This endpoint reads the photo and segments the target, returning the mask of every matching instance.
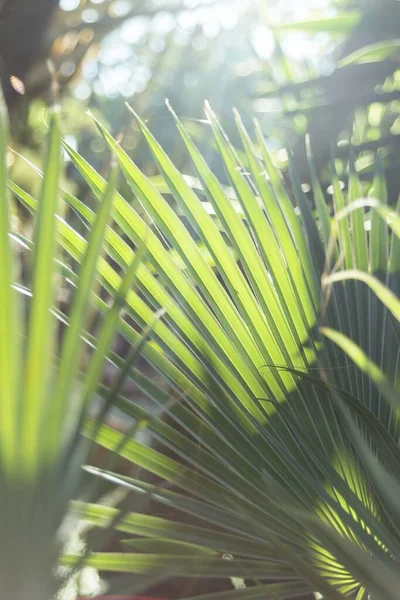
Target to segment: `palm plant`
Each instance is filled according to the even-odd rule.
[[[129,515],[118,527],[123,531],[150,539],[127,539],[126,546],[154,552],[154,564],[187,576],[198,574],[211,577],[233,575],[253,580],[254,587],[235,592],[239,596],[295,596],[311,590],[330,597],[375,594],[388,599],[397,595],[396,554],[396,505],[386,483],[395,487],[398,463],[397,374],[398,338],[398,220],[385,205],[385,185],[379,165],[371,194],[380,200],[359,201],[361,188],[352,164],[348,193],[343,193],[338,179],[334,179],[334,225],[317,180],[313,178],[316,215],[312,212],[293,173],[294,205],[269,157],[259,129],[255,149],[238,116],[236,121],[242,137],[245,163],[240,161],[209,107],[205,112],[236,197],[234,203],[205,163],[177,118],[177,125],[195,167],[204,198],[199,197],[173,165],[144,124],[138,120],[168,190],[164,198],[100,124],[99,129],[116,157],[126,180],[152,221],[147,225],[124,198],[115,196],[113,217],[123,233],[137,246],[145,238],[151,270],[143,264],[138,271],[138,287],[143,294],[127,298],[128,311],[139,326],[148,322],[155,310],[166,309],[165,317],[154,326],[153,341],[144,345],[143,354],[174,386],[176,397],[172,404],[167,393],[151,389],[151,381],[137,380],[169,415],[169,424],[121,398],[117,405],[137,419],[146,419],[155,437],[174,453],[174,459],[134,442],[127,444],[122,455],[175,487],[176,492],[123,477],[118,480],[135,491],[152,492],[157,501],[195,516],[203,524],[197,527],[137,514]],[[99,198],[106,183],[70,148],[71,159]],[[123,267],[127,248],[115,232],[110,232],[110,255]],[[87,506],[85,517],[105,525],[115,512]],[[103,427],[96,441],[111,450],[120,438],[116,432]],[[70,197],[66,199],[89,223],[94,216],[80,203]],[[125,554],[127,568],[140,569],[141,554]],[[220,554],[202,559],[203,548],[234,556],[230,562],[221,561]],[[186,557],[186,543],[198,546],[198,556]],[[94,552],[88,562],[94,566],[107,557]],[[112,288],[112,275],[102,274],[104,285]],[[105,477],[116,477],[112,473],[96,472]],[[125,326],[125,336],[135,335]],[[335,272],[342,262],[346,270]]]
[[[62,201],[79,215],[90,232],[89,244],[55,212],[59,150],[57,116],[52,121],[49,156],[40,203],[10,181],[9,188],[37,216],[26,353],[20,351],[10,267],[1,271],[2,352],[0,358],[3,391],[2,478],[6,491],[2,516],[3,531],[11,532],[15,550],[2,565],[2,580],[8,583],[7,597],[21,597],[12,587],[17,566],[29,564],[34,582],[45,587],[32,594],[31,576],[27,577],[31,598],[50,597],[49,574],[62,546],[54,547],[54,534],[73,497],[69,513],[99,528],[83,558],[69,552],[58,560],[77,570],[84,564],[104,571],[134,573],[131,590],[164,576],[245,578],[249,586],[223,593],[220,598],[289,598],[316,591],[329,598],[348,597],[394,599],[398,591],[399,515],[397,499],[399,468],[398,372],[399,338],[399,216],[387,206],[384,180],[380,164],[367,199],[350,159],[348,189],[344,192],[337,176],[333,180],[333,214],[325,201],[310,159],[315,211],[309,205],[294,172],[289,192],[272,162],[258,126],[254,143],[236,114],[243,147],[240,160],[209,106],[205,114],[232,187],[221,186],[176,116],[176,124],[198,175],[195,182],[180,174],[142,121],[137,120],[163,179],[156,187],[140,170],[99,122],[99,129],[133,194],[126,198],[116,191],[113,174],[108,183],[66,143],[65,150],[100,204],[95,212],[61,188]],[[133,495],[120,510],[81,496],[75,481],[86,445],[82,442],[72,451],[80,430],[84,437],[160,478],[157,484],[121,474],[111,467],[86,467],[87,475],[120,486]],[[53,324],[51,282],[54,272],[69,286],[78,285],[70,316],[54,311],[68,325],[57,360],[48,352]],[[120,394],[119,384],[108,390],[98,382],[105,356],[162,410],[160,417]],[[88,417],[87,407],[95,389],[137,423],[128,435]],[[108,349],[113,330],[118,330],[170,384],[162,387]],[[71,400],[72,376],[79,377],[78,350],[84,342],[93,350],[78,402]],[[196,524],[145,514],[148,499],[194,517]],[[125,534],[124,553],[98,551],[103,528]],[[106,321],[97,341],[84,324],[89,300]],[[132,438],[134,431],[145,425],[173,456]],[[35,563],[31,545],[20,547],[28,516],[35,514]],[[1,219],[2,254],[10,264],[11,254],[4,200]],[[56,385],[47,386],[55,366],[57,371]],[[110,310],[103,294],[117,298]],[[145,212],[135,210],[132,198],[139,200]],[[36,548],[39,531],[47,546]],[[56,242],[64,250],[54,262]],[[108,207],[114,224],[106,227]],[[96,276],[104,291],[92,287]],[[42,415],[52,415],[52,429]],[[17,515],[15,527],[10,525],[10,515]],[[24,374],[19,388],[16,373]],[[137,331],[147,326],[145,338]],[[81,263],[79,280],[74,268]],[[145,243],[146,261],[140,258]],[[101,247],[105,256],[96,260]]]

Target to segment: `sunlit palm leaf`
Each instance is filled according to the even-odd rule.
[[[168,539],[232,554],[234,560],[225,564],[221,558],[188,557],[186,575],[247,577],[258,582],[249,597],[265,594],[264,578],[284,579],[287,572],[300,582],[297,592],[292,582],[278,584],[277,593],[295,597],[299,590],[311,589],[331,598],[370,592],[394,598],[399,577],[392,572],[400,553],[400,541],[388,515],[387,501],[374,487],[379,479],[352,438],[341,402],[361,428],[361,434],[390,466],[392,478],[399,476],[398,421],[396,409],[385,394],[397,381],[398,336],[391,324],[398,311],[396,283],[398,274],[397,221],[387,206],[381,171],[377,170],[374,191],[381,203],[359,202],[360,184],[351,166],[349,190],[344,194],[334,179],[334,209],[341,217],[332,224],[314,174],[313,184],[318,216],[316,220],[293,171],[291,193],[286,189],[273,166],[258,128],[259,157],[239,117],[237,121],[250,173],[244,167],[209,106],[206,115],[242,215],[238,211],[177,118],[176,122],[205,194],[220,222],[218,227],[200,197],[178,171],[142,121],[138,123],[180,214],[133,162],[102,125],[98,125],[129,186],[149,217],[143,220],[129,199],[111,191],[104,179],[72,149],[67,147],[71,160],[100,202],[106,193],[117,229],[105,229],[105,256],[96,261],[98,281],[113,296],[122,286],[119,269],[131,264],[138,247],[145,242],[150,269],[143,263],[136,270],[137,290],[127,292],[125,311],[139,328],[151,322],[161,308],[166,311],[143,344],[143,356],[172,383],[172,397],[133,368],[130,375],[164,412],[157,416],[121,397],[115,404],[137,422],[146,422],[156,439],[173,452],[172,458],[105,425],[85,422],[83,434],[161,479],[157,486],[106,470],[88,469],[91,474],[201,520],[204,525],[189,526],[151,516],[121,514],[91,505],[80,506],[86,518],[101,527],[114,522],[117,530],[154,539]],[[88,560],[99,569],[176,574],[182,548],[160,542],[160,551],[128,555],[94,553]],[[66,223],[58,218],[59,243],[74,260],[84,264],[88,243]],[[94,233],[100,219],[71,194],[60,193]],[[114,325],[134,345],[140,336],[129,321],[119,317]],[[33,211],[38,203],[13,184],[10,189]],[[91,293],[94,306],[104,313],[107,305],[99,295]],[[214,260],[210,265],[198,247],[200,239]],[[340,267],[342,253],[347,272],[330,273]],[[370,231],[364,225],[368,215],[371,219]],[[169,249],[179,253],[178,263]],[[64,557],[72,565],[75,556]],[[367,212],[375,209],[379,219]]]

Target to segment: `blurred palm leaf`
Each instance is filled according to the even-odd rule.
[[[82,240],[81,264],[75,272],[63,263],[58,231],[68,227],[59,214],[59,190],[62,152],[58,109],[51,111],[41,194],[36,204],[35,226],[32,241],[11,232],[6,162],[7,124],[5,107],[2,103],[0,119],[0,152],[1,188],[0,243],[2,258],[0,281],[0,370],[1,386],[0,463],[1,509],[0,528],[3,541],[0,589],[4,597],[17,600],[28,594],[34,599],[52,598],[69,579],[71,571],[56,572],[62,548],[74,538],[79,521],[70,511],[69,501],[89,492],[83,478],[82,465],[91,453],[91,447],[79,434],[81,424],[86,418],[99,384],[110,344],[114,337],[127,292],[133,286],[142,249],[121,278],[119,284],[108,305],[104,303],[104,321],[93,351],[88,354],[86,375],[80,385],[85,333],[90,314],[92,298],[96,298],[96,281],[97,265],[104,246],[104,236],[115,191],[117,165],[112,168],[109,184],[102,198],[87,241]],[[72,297],[66,316],[59,309],[59,282],[64,275],[73,283]],[[104,419],[120,386],[120,382],[106,396],[106,403],[100,414]],[[90,498],[97,499],[96,490],[90,486]],[[140,345],[128,364],[134,364]],[[26,258],[29,268],[21,270]],[[136,429],[128,434],[134,437]]]

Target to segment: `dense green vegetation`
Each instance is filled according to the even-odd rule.
[[[0,528],[3,550],[0,572],[0,596],[12,600],[48,600],[56,594],[74,594],[82,574],[100,574],[110,593],[138,594],[172,578],[206,580],[207,600],[289,598],[320,593],[323,597],[392,600],[398,597],[400,544],[399,486],[400,226],[396,147],[397,41],[393,36],[398,4],[385,0],[392,19],[379,21],[376,3],[334,2],[332,14],[279,28],[339,31],[335,70],[322,81],[299,65],[286,58],[275,26],[273,65],[285,71],[288,81],[273,81],[259,71],[244,95],[238,112],[217,102],[218,115],[207,102],[201,115],[181,98],[165,107],[167,118],[155,125],[119,103],[118,122],[110,118],[113,101],[104,99],[105,119],[94,102],[91,115],[71,118],[55,103],[37,121],[38,99],[30,107],[37,148],[46,147],[40,169],[31,165],[32,137],[16,138],[15,114],[11,114],[13,139],[9,137],[7,110],[2,102],[0,131]],[[283,108],[273,127],[278,137],[268,135],[268,113],[253,121],[254,95],[277,98]],[[23,144],[23,170],[6,144]],[[88,136],[102,152],[84,153]],[[360,96],[341,86],[350,77]],[[334,93],[341,92],[347,104],[345,115]],[[193,111],[200,124],[179,117]],[[324,128],[324,111],[329,111],[331,128]],[[109,129],[120,131],[125,122],[125,136],[113,136]],[[133,131],[136,143],[125,145]]]

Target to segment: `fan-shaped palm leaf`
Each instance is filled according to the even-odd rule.
[[[191,576],[248,578],[255,587],[231,592],[239,597],[294,597],[306,591],[318,591],[330,599],[345,596],[395,598],[399,581],[396,569],[400,548],[395,508],[382,492],[382,482],[399,478],[399,426],[396,406],[386,395],[396,396],[398,353],[398,306],[399,264],[397,220],[385,204],[385,187],[378,167],[373,191],[380,202],[359,202],[360,186],[352,164],[346,194],[334,179],[333,219],[313,177],[317,217],[311,209],[293,172],[291,193],[287,190],[271,161],[258,127],[258,153],[237,116],[246,162],[243,166],[209,106],[205,108],[209,124],[238,202],[233,203],[176,117],[177,125],[211,208],[206,206],[184,176],[180,174],[142,121],[138,122],[170,194],[164,196],[137,167],[103,127],[98,125],[135,197],[140,200],[149,219],[143,220],[129,200],[114,192],[111,213],[118,228],[105,231],[106,252],[113,261],[99,260],[97,276],[110,294],[121,286],[120,266],[125,269],[144,240],[151,269],[143,262],[137,269],[137,288],[126,295],[126,312],[139,327],[150,323],[161,308],[167,312],[153,327],[150,340],[142,344],[143,356],[172,384],[174,399],[135,368],[130,372],[135,382],[168,416],[168,422],[121,396],[116,405],[140,423],[145,421],[155,437],[173,452],[174,459],[105,425],[99,428],[89,421],[83,428],[85,435],[162,479],[157,486],[106,470],[90,469],[90,473],[201,520],[195,526],[137,513],[127,514],[90,504],[74,506],[95,524],[149,539],[155,543],[137,542],[144,552],[118,554],[95,552],[87,557],[88,564],[107,571],[128,571],[143,575],[162,572]],[[108,183],[72,149],[66,150],[99,201],[104,195]],[[59,242],[76,261],[82,261],[87,243],[64,222],[58,221]],[[97,221],[93,212],[70,194],[63,193],[64,198],[91,229]],[[128,320],[119,319],[119,331],[135,345],[139,336]],[[10,187],[30,209],[36,209],[36,202],[16,186]],[[214,551],[232,554],[232,561],[223,561]],[[94,302],[101,312],[107,307],[98,295]],[[335,274],[341,263],[351,272]],[[66,555],[64,562],[72,565],[77,558]],[[190,553],[181,543],[192,544]]]

